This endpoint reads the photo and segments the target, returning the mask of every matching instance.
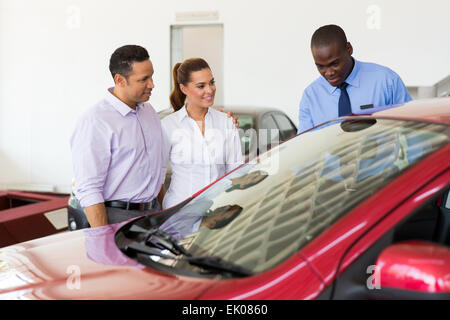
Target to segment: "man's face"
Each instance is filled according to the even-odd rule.
[[[316,65],[319,72],[332,86],[336,87],[343,83],[350,73],[353,66],[353,62],[351,56],[353,52],[351,44],[349,43],[344,47],[336,42],[329,45],[321,46],[317,47],[313,46],[311,50]]]
[[[124,102],[130,106],[136,106],[136,104],[148,101],[151,95],[151,93],[154,87],[153,77],[154,71],[153,66],[150,60],[147,60],[142,62],[134,62],[132,65],[132,70],[127,79],[121,75],[118,83],[124,96],[125,101]]]

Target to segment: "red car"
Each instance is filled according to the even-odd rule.
[[[450,97],[431,100],[417,101],[370,115],[346,117],[326,123],[320,130],[314,129],[292,138],[242,166],[180,204],[168,210],[118,224],[54,235],[0,249],[0,299],[450,299]]]

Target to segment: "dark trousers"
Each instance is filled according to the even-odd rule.
[[[134,210],[128,210],[117,208],[110,207],[106,207],[106,209],[108,224],[113,224],[115,223],[124,221],[129,219],[138,217],[151,213],[156,212],[161,210],[161,206],[160,205],[158,201],[156,207],[149,210],[142,211]]]

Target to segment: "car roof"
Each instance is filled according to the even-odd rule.
[[[409,119],[414,120],[438,122],[448,124],[450,124],[450,97],[441,97],[443,98],[438,98],[419,100],[412,101],[389,109],[373,113],[372,116],[376,117],[395,118]]]

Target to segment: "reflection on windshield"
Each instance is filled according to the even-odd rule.
[[[229,193],[235,190],[245,190],[259,183],[268,177],[268,173],[261,170],[257,170],[249,173],[245,173],[252,168],[249,164],[244,170],[240,170],[239,173],[244,175],[238,176],[232,174],[219,181],[203,192],[192,202],[183,207],[180,212],[174,215],[161,225],[159,228],[165,231],[178,240],[180,240],[204,226],[210,229],[218,229],[224,227],[233,220],[242,212],[243,208],[236,204],[228,204],[211,209],[214,203],[213,199],[224,192]]]
[[[93,262],[104,265],[123,266],[133,266],[139,268],[145,268],[143,266],[125,256],[117,247],[114,241],[114,236],[117,230],[119,230],[126,222],[102,226],[94,228],[87,228],[83,230],[85,242],[86,256]],[[120,242],[118,245],[121,246]]]
[[[260,156],[255,163],[248,163],[205,190],[159,227],[180,240],[193,256],[215,256],[255,272],[267,270],[285,260],[323,232],[344,215],[371,196],[416,162],[448,143],[450,127],[436,124],[393,120],[377,120],[371,123],[356,123],[342,127],[341,122],[332,123],[320,130],[303,134]],[[278,156],[275,169],[272,162]]]

